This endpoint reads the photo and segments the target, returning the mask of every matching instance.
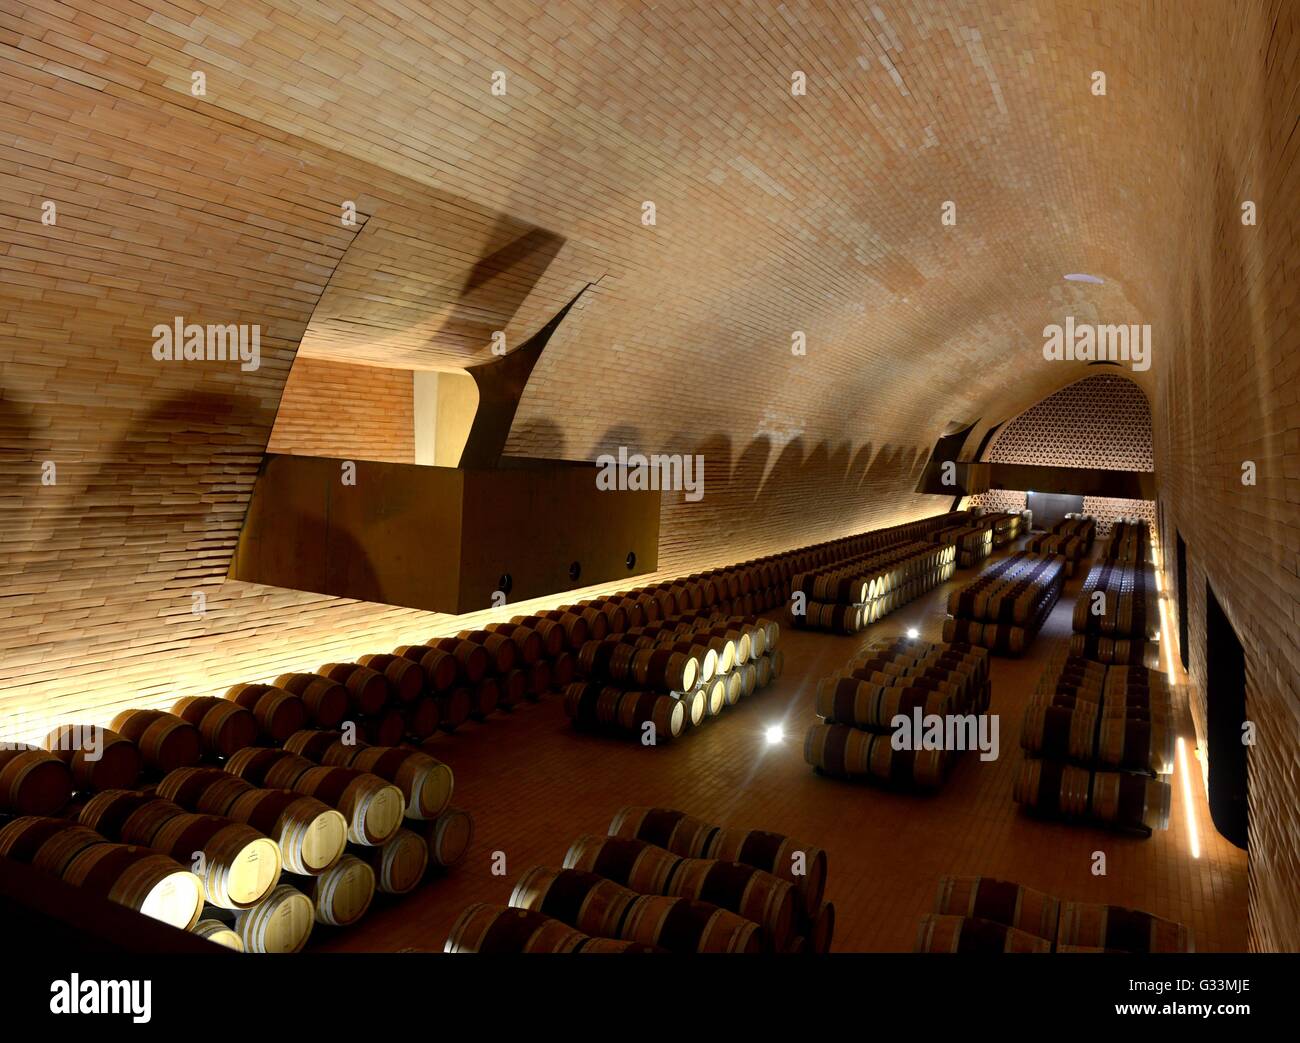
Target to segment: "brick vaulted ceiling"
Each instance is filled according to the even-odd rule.
[[[1296,6],[1283,2],[823,2],[530,2],[5,0],[0,6],[0,572],[0,707],[155,702],[425,634],[428,616],[223,582],[246,502],[294,355],[405,368],[454,368],[484,356],[494,328],[517,346],[588,282],[597,287],[547,347],[517,414],[509,451],[580,459],[619,444],[705,452],[709,478],[703,502],[666,502],[661,565],[694,568],[929,512],[945,502],[912,493],[930,447],[951,421],[998,423],[1094,369],[1042,360],[1042,326],[1064,320],[1152,324],[1154,368],[1136,376],[1155,405],[1156,447],[1181,490],[1204,413],[1207,347],[1228,342],[1278,345],[1295,323]],[[181,314],[189,321],[261,324],[262,368],[155,362],[150,329]],[[1272,354],[1239,391],[1254,402],[1295,381]],[[1199,395],[1186,410],[1169,405],[1174,374]],[[1242,229],[1238,208],[1247,197],[1260,206],[1259,228]],[[1280,453],[1285,416],[1258,450]],[[345,200],[357,203],[356,228],[338,220]],[[209,594],[207,615],[191,614],[193,591]],[[1076,271],[1102,277],[1102,286],[1062,281]],[[793,332],[807,333],[807,356],[790,354]],[[807,96],[791,96],[793,72],[807,74]],[[57,464],[57,485],[41,485],[43,462]],[[1094,70],[1107,74],[1105,97],[1090,91]],[[41,223],[43,201],[57,204],[57,224]],[[192,73],[206,74],[206,95],[191,95]],[[956,203],[956,225],[940,223],[944,201]],[[644,201],[658,208],[654,227],[641,224]]]

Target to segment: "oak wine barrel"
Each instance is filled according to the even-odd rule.
[[[590,834],[579,837],[571,844],[564,858],[564,867],[593,872],[641,894],[663,895],[668,893],[669,882],[681,861],[681,857],[641,840]]]
[[[183,864],[198,865],[195,871],[202,881],[207,902],[218,907],[233,909],[248,908],[260,902],[278,882],[282,866],[279,847],[274,841],[248,826],[220,816],[183,813],[169,819],[154,833],[150,846],[166,853]]]
[[[57,756],[35,747],[15,744],[14,748],[0,749],[0,811],[20,816],[33,815],[42,816],[55,814],[68,803],[73,793],[73,776],[68,766]]]
[[[315,726],[321,728],[336,728],[346,716],[352,704],[352,699],[347,689],[336,680],[318,673],[290,673],[275,678],[274,686],[298,696],[302,701],[308,720]]]
[[[464,910],[453,924],[444,948],[445,953],[494,953],[501,954],[574,952],[590,941],[589,937],[556,919],[528,910],[476,902]]]
[[[465,857],[473,837],[473,819],[469,813],[459,808],[448,807],[434,820],[428,824],[425,834],[431,863],[445,869],[455,865]]]
[[[314,798],[286,789],[250,789],[235,799],[225,813],[232,820],[246,824],[276,841],[280,848],[284,869],[293,873],[313,875],[323,872],[335,864],[344,852],[347,839],[347,821],[339,811]]]
[[[528,870],[517,882],[509,902],[511,906],[545,914],[570,925],[586,934],[599,937],[618,938],[629,908],[638,897],[637,893],[595,873],[572,868],[557,869],[539,866]]]
[[[252,712],[233,701],[211,697],[187,697],[176,702],[171,711],[198,729],[202,743],[203,752],[210,757],[224,758],[243,748],[253,745],[257,741],[261,728]]]
[[[1190,930],[1183,924],[1157,917],[1143,911],[1108,905],[1074,902],[1064,902],[1061,907],[1059,937],[1060,943],[1133,953],[1193,953],[1194,947]]]
[[[191,932],[212,942],[241,953],[244,952],[244,944],[237,931],[230,926],[217,919],[201,919],[191,928]]]
[[[756,924],[709,903],[659,895],[642,895],[631,903],[620,932],[620,938],[664,948],[671,952],[688,953],[758,953],[763,947],[762,929]]]
[[[203,891],[200,879],[172,858],[147,848],[118,844],[104,843],[86,847],[64,869],[63,878],[66,882],[186,931],[198,920],[203,908]]]
[[[304,948],[310,936],[315,918],[315,910],[312,899],[287,883],[275,887],[262,902],[248,909],[238,911],[235,917],[235,928],[247,953],[297,953]]]
[[[95,831],[68,820],[49,817],[25,816],[14,819],[0,828],[0,858],[7,858],[32,865],[60,876],[69,863],[87,847],[108,842],[106,838]]]
[[[130,788],[136,784],[143,769],[143,761],[133,742],[108,729],[90,725],[66,724],[53,729],[44,741],[45,749],[64,762],[70,770],[74,786],[78,791]]]
[[[391,695],[391,687],[385,676],[377,671],[358,663],[326,663],[319,668],[318,673],[343,685],[347,691],[352,709],[360,715],[375,715],[388,703]]]
[[[295,876],[287,881],[312,899],[315,921],[331,926],[348,926],[360,920],[368,910],[373,900],[376,889],[376,876],[370,865],[354,855],[344,854],[333,866],[316,876]]]
[[[430,862],[429,846],[425,839],[411,830],[402,828],[388,842],[378,847],[355,847],[351,853],[366,861],[374,872],[377,889],[383,893],[398,895],[410,893],[421,883],[426,874]]]
[[[1056,940],[1060,903],[1056,897],[1015,883],[989,877],[945,876],[940,878],[934,913],[986,920],[1024,931],[1051,942]]]
[[[919,923],[914,953],[957,953],[980,954],[1007,953],[1047,953],[1051,951],[1051,942],[1030,933],[987,920],[927,913]]]
[[[165,774],[177,768],[197,765],[202,757],[202,740],[198,729],[177,715],[158,710],[135,710],[124,710],[113,718],[110,727],[136,745],[146,766],[157,773]]]
[[[382,674],[389,683],[390,690],[397,701],[404,704],[408,704],[419,698],[426,686],[425,672],[419,664],[403,656],[390,654],[368,654],[358,657],[358,663]]]
[[[305,702],[298,696],[280,687],[260,684],[241,684],[230,687],[224,697],[251,711],[260,728],[262,735],[276,743],[281,743],[290,735],[304,727],[307,722],[307,710]]]

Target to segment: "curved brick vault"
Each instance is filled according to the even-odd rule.
[[[1201,635],[1207,577],[1246,642],[1252,707],[1273,739],[1253,757],[1252,944],[1300,949],[1296,794],[1276,779],[1294,778],[1300,744],[1297,414],[1296,7],[1276,0],[1231,9],[1218,3],[818,3],[512,4],[490,15],[475,3],[356,3],[343,10],[270,0],[193,4],[68,0],[0,12],[0,450],[3,599],[0,603],[0,714],[153,704],[463,626],[441,617],[223,581],[249,493],[294,356],[396,367],[459,367],[488,350],[483,331],[500,328],[518,345],[588,281],[595,295],[553,338],[521,403],[508,452],[581,458],[620,444],[705,453],[708,491],[700,503],[665,502],[661,563],[668,572],[713,564],[931,513],[946,501],[912,492],[935,438],[954,420],[987,428],[1094,370],[1041,358],[1042,326],[1064,320],[1152,324],[1155,364],[1138,378],[1153,402],[1155,456],[1168,542],[1175,524],[1194,549],[1192,634]],[[262,325],[262,368],[154,362],[149,330],[173,318]],[[1234,479],[1243,458],[1258,461],[1260,484],[1244,491]],[[1240,224],[1241,200],[1258,203],[1258,225]],[[1070,271],[1102,276],[1102,286],[1063,282]],[[339,224],[342,201],[357,203],[357,226]],[[1089,92],[1092,71],[1107,72],[1106,97]],[[791,97],[793,71],[807,73],[807,96]],[[792,332],[807,333],[808,355],[791,355]],[[190,95],[193,71],[206,73],[206,96]],[[506,96],[490,93],[494,71],[506,72]],[[641,224],[643,202],[656,203],[657,225]],[[57,203],[57,224],[41,224],[45,200]],[[57,484],[41,485],[43,462],[57,465]],[[957,203],[956,226],[939,221],[947,200]],[[193,593],[206,593],[207,615],[191,614]]]

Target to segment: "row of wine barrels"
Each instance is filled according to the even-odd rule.
[[[1058,814],[1070,817],[1085,817],[1124,828],[1148,832],[1167,828],[1171,801],[1171,789],[1167,782],[1142,775],[1103,771],[1093,772],[1056,761],[1025,759],[1014,783],[1013,796],[1016,802],[1044,814]]]
[[[201,761],[203,753],[202,739],[197,728],[179,716],[159,710],[129,709],[116,714],[109,727],[136,745],[147,768],[156,773],[165,774],[177,768],[196,765]]]
[[[645,735],[645,724],[653,723],[655,742],[669,741],[681,735],[686,723],[686,709],[682,702],[670,696],[650,691],[630,691],[620,688],[595,684],[573,683],[565,691],[565,712],[576,724],[583,727],[616,729],[624,732]]]
[[[456,683],[460,672],[456,659],[449,653],[442,649],[428,645],[407,645],[398,645],[391,655],[416,663],[420,668],[424,682],[424,693],[432,695],[442,694],[450,690]]]
[[[286,789],[257,789],[239,777],[215,768],[179,769],[165,777],[157,787],[157,795],[196,812],[222,815],[250,826],[277,841],[286,871],[313,876],[330,868],[343,854],[347,838],[347,822],[339,811],[314,798]]]
[[[1020,745],[1032,756],[1062,760],[1071,760],[1087,766],[1096,759],[1098,725],[1100,718],[1098,710],[1099,704],[1084,702],[1071,707],[1048,705],[1031,701],[1026,709],[1021,731]]]
[[[891,736],[868,732],[846,725],[814,724],[805,736],[804,753],[805,761],[821,773],[841,778],[871,777],[899,785],[930,789],[939,788],[944,781],[946,764],[945,753],[942,749],[894,749]]]
[[[202,906],[203,887],[199,878],[174,859],[144,847],[112,843],[99,833],[68,820],[25,815],[0,827],[0,857],[21,861],[51,873],[100,896],[185,930],[196,922]]]
[[[860,681],[853,677],[823,678],[816,689],[816,714],[828,724],[844,724],[877,731],[892,730],[894,717],[899,714],[910,716],[914,708],[920,708],[923,714],[945,714],[952,709],[953,699],[949,692],[899,685],[886,685]]]
[[[406,806],[406,798],[399,788],[371,773],[348,767],[317,766],[308,760],[286,751],[252,748],[240,751],[227,761],[224,769],[257,786],[293,790],[302,795],[311,796],[340,811],[348,822],[348,839],[354,843],[370,846],[382,845],[400,828]]]
[[[976,918],[935,914],[926,914],[921,919],[913,952],[924,953],[955,953],[978,954],[1009,953],[1047,953],[1051,951],[1051,942],[1028,932],[988,920]]]
[[[1158,650],[1154,643],[1141,639],[1117,639],[1091,634],[1074,633],[1071,637],[1069,649],[1072,655],[1094,659],[1107,664],[1127,664],[1144,665],[1155,662],[1158,658]]]
[[[708,859],[725,862],[735,861],[761,869],[793,884],[806,912],[814,912],[822,906],[828,865],[825,852],[817,847],[776,832],[728,828],[710,824],[675,809],[626,806],[615,814],[608,831],[611,836],[639,839],[683,857]]]
[[[1190,930],[1183,924],[1157,917],[1145,912],[1121,907],[1087,903],[1065,902],[1061,908],[1058,939],[1060,944],[1134,953],[1194,952],[1193,941]]]
[[[278,843],[251,827],[221,815],[191,813],[170,801],[128,791],[102,791],[85,804],[79,820],[83,826],[98,829],[121,822],[117,838],[129,844],[153,848],[185,864],[191,864],[201,880],[208,903],[223,908],[247,908],[262,900],[278,881],[283,866]],[[114,818],[103,809],[119,806],[134,807],[125,818]],[[135,800],[143,795],[143,804]]]
[[[444,948],[446,953],[492,953],[499,954],[589,952],[660,952],[664,950],[637,942],[606,939],[594,939],[560,921],[540,913],[518,908],[475,903],[464,910],[454,923]]]
[[[397,654],[369,654],[358,657],[358,664],[381,674],[387,680],[391,696],[398,704],[410,704],[424,695],[429,680],[419,662]]]
[[[393,746],[370,746],[346,742],[342,732],[304,731],[291,736],[285,743],[285,750],[330,767],[348,767],[368,772],[397,786],[406,799],[405,815],[409,818],[422,819],[436,818],[449,803],[454,786],[454,778],[450,767],[425,753],[408,748]]]
[[[302,702],[307,721],[317,728],[336,728],[353,708],[354,696],[338,678],[329,676],[321,671],[309,673],[296,672],[279,675],[270,687],[282,690],[297,696]]]
[[[52,730],[43,742],[45,749],[63,762],[71,772],[74,789],[81,792],[134,787],[145,767],[136,745],[120,734],[99,726],[82,724],[64,724]]]
[[[595,873],[572,868],[556,869],[536,867],[523,876],[512,893],[510,905],[555,917],[588,934],[657,946],[673,952],[694,953],[755,952],[761,947],[763,938],[759,925],[711,903],[657,894],[640,894]]]
[[[940,879],[934,912],[940,915],[979,919],[1004,925],[1052,942],[1056,940],[1060,906],[1059,900],[1051,895],[1011,882],[989,877],[945,876]]]
[[[634,893],[663,895],[710,902],[764,927],[768,942],[779,951],[784,949],[792,930],[796,910],[795,891],[790,883],[753,866],[738,862],[682,857],[637,838],[587,835],[577,839],[569,848],[564,861],[565,868],[589,872],[629,888]]]
[[[1125,563],[1150,563],[1153,559],[1153,554],[1150,528],[1146,522],[1139,519],[1127,519],[1116,522],[1112,527],[1109,541],[1102,553],[1103,560]]]
[[[0,812],[18,815],[52,815],[62,809],[71,799],[73,791],[73,776],[68,766],[58,756],[33,746],[13,744],[7,748],[0,748]]]

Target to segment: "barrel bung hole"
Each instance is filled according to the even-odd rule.
[[[581,562],[574,560],[570,565],[568,571],[569,576],[572,581],[577,581],[581,574]]]

